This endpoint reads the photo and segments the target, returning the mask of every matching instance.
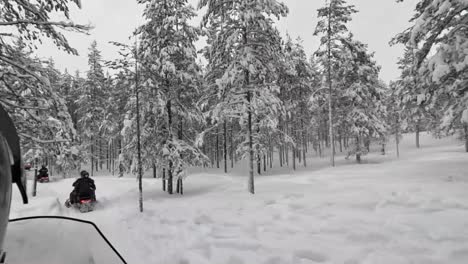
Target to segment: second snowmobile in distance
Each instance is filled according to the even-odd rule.
[[[38,172],[37,181],[41,182],[39,183],[49,182],[49,177],[48,170],[45,165],[42,165],[41,169]]]

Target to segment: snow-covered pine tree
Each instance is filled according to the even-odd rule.
[[[249,177],[248,186],[249,192],[254,193],[254,163],[255,151],[260,156],[264,148],[260,141],[262,128],[277,129],[277,114],[281,109],[281,103],[278,98],[278,88],[276,84],[275,68],[281,52],[279,32],[273,27],[273,17],[279,18],[286,15],[288,10],[285,5],[275,0],[256,0],[250,1],[234,0],[221,2],[212,0],[200,0],[199,9],[206,7],[206,12],[203,18],[202,26],[208,28],[221,22],[224,30],[218,30],[211,43],[210,56],[212,61],[222,61],[226,67],[221,78],[216,80],[217,88],[223,92],[224,102],[215,105],[211,115],[214,120],[223,120],[225,116],[229,116],[238,121],[242,130],[239,134],[244,140],[237,150],[243,155],[249,155]],[[230,57],[226,62],[226,56]]]
[[[196,50],[194,44],[199,34],[198,29],[190,25],[189,20],[195,16],[195,10],[184,0],[139,0],[138,2],[145,5],[144,16],[147,22],[136,30],[140,42],[139,61],[141,65],[141,75],[140,73],[142,100],[142,144],[153,148],[149,153],[156,155],[155,159],[147,160],[151,166],[155,163],[166,169],[168,176],[168,192],[172,194],[173,190],[173,178],[177,179],[177,183],[181,187],[183,177],[185,177],[187,166],[204,163],[205,157],[198,148],[194,146],[194,138],[190,138],[193,134],[190,130],[195,122],[201,122],[201,116],[195,104],[198,97],[198,89],[200,77],[200,69],[196,62]]]
[[[386,117],[385,99],[386,87],[378,78],[380,68],[373,59],[374,54],[368,52],[366,45],[352,38],[352,33],[348,37],[342,40],[344,48],[340,53],[342,64],[340,70],[336,72],[340,78],[337,87],[341,87],[342,94],[340,98],[340,108],[344,110],[342,122],[348,126],[352,137],[355,138],[354,149],[350,151],[355,154],[357,162],[361,162],[361,155],[367,151],[364,147],[364,139],[377,138],[384,140],[386,129],[385,121]]]
[[[316,62],[314,54],[309,60],[309,64],[313,72],[314,79],[311,85],[312,93],[309,98],[309,110],[311,114],[309,133],[311,134],[313,147],[319,157],[322,157],[324,149],[324,141],[328,140],[327,134],[328,108],[328,95],[324,90],[327,88],[323,86],[323,76],[324,75],[320,74],[324,72],[320,70],[320,64]]]
[[[465,132],[466,149],[468,153],[468,126],[468,97],[467,93],[468,79],[468,30],[467,26],[468,18],[468,1],[446,1],[438,0],[428,1],[424,0],[417,3],[414,17],[410,21],[413,25],[402,33],[396,36],[392,43],[401,43],[414,49],[415,58],[413,68],[425,85],[425,88],[416,95],[424,100],[424,104],[431,108],[440,107],[445,111],[440,123],[440,128],[448,132],[453,131],[461,126]]]
[[[312,93],[312,86],[317,84],[314,80],[314,73],[312,68],[308,61],[300,39],[293,42],[288,35],[283,46],[283,59],[278,81],[280,88],[280,96],[286,111],[286,115],[280,117],[280,123],[281,129],[285,135],[282,134],[280,138],[285,139],[283,143],[288,143],[288,138],[294,139],[294,144],[291,143],[293,163],[293,169],[296,169],[296,158],[303,162],[303,165],[306,166],[306,151],[308,140],[308,129],[311,117],[309,99]],[[286,152],[288,152],[288,148],[285,148]]]
[[[84,85],[77,102],[80,119],[78,121],[78,128],[83,141],[81,146],[89,152],[89,160],[91,167],[91,176],[93,175],[95,170],[97,171],[99,167],[100,150],[102,135],[104,128],[102,125],[105,118],[105,105],[102,103],[105,99],[107,95],[104,84],[105,80],[103,69],[101,54],[97,47],[97,42],[93,41],[89,49],[88,60],[89,69],[87,75]]]
[[[225,108],[226,98],[226,94],[223,89],[218,89],[216,81],[222,77],[227,67],[230,60],[230,54],[228,50],[224,50],[220,45],[218,38],[219,33],[225,31],[223,15],[215,19],[213,19],[211,24],[205,31],[204,33],[207,37],[207,43],[208,45],[203,48],[202,52],[208,63],[204,71],[203,78],[203,86],[202,84],[203,95],[199,103],[203,112],[205,113],[205,116],[207,127],[203,128],[203,136],[209,138],[212,133],[210,132],[215,130],[217,140],[215,141],[218,142],[219,137],[217,132],[221,125],[223,128],[223,132],[224,170],[227,174],[227,152],[227,125],[228,121],[231,125],[234,121],[232,117],[226,116],[223,118],[218,120],[216,117],[218,116],[217,111]],[[216,162],[219,164],[218,155],[218,146],[216,142],[216,146],[210,147],[210,149],[214,149]],[[210,141],[203,141],[203,148],[205,149]],[[212,113],[216,114],[212,117]],[[218,106],[217,108],[212,106]]]
[[[75,78],[71,75],[68,72],[66,68],[65,71],[61,76],[60,83],[58,88],[61,95],[65,100],[67,107],[69,113],[72,119],[73,124],[75,129],[77,124],[76,113],[76,95]]]
[[[316,53],[322,66],[322,69],[326,80],[326,84],[328,91],[328,106],[329,137],[329,141],[331,145],[331,163],[334,167],[335,146],[334,148],[334,123],[333,114],[334,104],[333,100],[334,96],[333,81],[334,71],[340,68],[340,62],[337,58],[337,53],[342,49],[341,41],[348,34],[347,24],[351,19],[352,14],[357,12],[353,5],[347,5],[346,0],[330,0],[326,2],[325,7],[318,9],[318,15],[319,21],[317,24],[314,35],[321,35],[320,47]]]
[[[413,66],[415,61],[415,57],[412,48],[406,48],[403,57],[399,59],[398,63],[401,74],[399,80],[396,81],[393,88],[395,88],[394,95],[399,100],[398,104],[404,111],[401,112],[400,121],[403,125],[402,128],[407,131],[409,130],[415,132],[416,147],[420,148],[420,132],[428,128],[427,124],[431,117],[430,117],[427,105],[425,103],[426,99],[425,96],[421,96],[427,85],[423,82],[418,74],[414,70]]]
[[[110,103],[108,105],[106,117],[107,123],[107,132],[109,143],[111,146],[111,164],[113,174],[116,167],[119,168],[123,161],[121,156],[122,152],[122,135],[121,133],[124,127],[125,116],[126,112],[126,106],[132,97],[133,93],[129,88],[133,79],[129,79],[134,75],[130,76],[122,71],[120,71],[117,75],[112,78],[111,83],[110,95],[108,99]],[[115,165],[116,161],[118,165]]]

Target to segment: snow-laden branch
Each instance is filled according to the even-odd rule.
[[[37,138],[34,137],[23,133],[19,133],[20,136],[27,138],[34,141],[38,143],[44,144],[48,144],[59,143],[69,142],[69,140],[62,139],[60,140],[55,139],[53,140],[44,140]]]
[[[57,22],[53,21],[47,21],[27,20],[17,20],[13,21],[0,21],[0,26],[7,26],[22,25],[26,24],[27,25],[40,25],[55,26],[66,29],[74,29],[84,33],[87,33],[87,31],[92,28],[89,26],[77,24],[70,22],[65,22],[61,21]]]
[[[46,84],[45,87],[51,94],[53,93],[50,87],[50,85],[46,79],[38,75],[32,71],[10,59],[4,56],[0,55],[0,60],[24,71],[36,79],[40,82],[44,84]]]
[[[9,102],[5,100],[2,100],[0,99],[1,102],[5,104],[10,106],[11,107],[20,109],[31,110],[48,110],[48,109],[43,107],[29,106],[23,106],[14,104]]]

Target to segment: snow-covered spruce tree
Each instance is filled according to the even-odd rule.
[[[419,1],[416,7],[416,12],[411,21],[413,25],[402,33],[396,36],[392,43],[401,43],[414,49],[414,59],[413,70],[424,84],[425,88],[416,95],[424,99],[422,103],[430,108],[436,108],[440,107],[445,111],[440,123],[440,128],[447,132],[454,131],[462,125],[465,132],[466,149],[468,153],[468,96],[466,87],[468,86],[468,26],[468,1],[446,1],[438,0],[428,1]]]
[[[58,90],[60,94],[65,100],[67,108],[72,120],[74,128],[76,129],[77,125],[76,111],[77,107],[76,102],[77,90],[75,86],[76,84],[75,78],[71,75],[69,74],[67,70],[65,70],[65,71],[61,76],[60,82],[58,86]]]
[[[280,65],[281,69],[279,74],[278,83],[280,87],[280,92],[279,96],[286,110],[286,114],[280,117],[280,126],[283,133],[280,137],[284,143],[281,146],[288,142],[288,138],[294,139],[294,144],[291,143],[293,164],[293,169],[296,170],[296,158],[303,162],[303,165],[306,166],[306,153],[309,125],[311,117],[309,99],[312,93],[312,86],[317,84],[314,80],[313,69],[309,63],[300,39],[293,42],[288,35],[283,46],[283,59]],[[287,156],[288,148],[285,148]]]
[[[211,116],[215,120],[223,120],[227,115],[240,123],[241,131],[237,135],[244,138],[243,143],[239,145],[238,151],[242,156],[249,155],[249,177],[248,186],[249,192],[254,193],[254,158],[257,151],[257,158],[264,149],[260,142],[262,128],[277,129],[277,114],[281,109],[281,103],[278,98],[278,87],[276,83],[275,64],[279,60],[281,50],[279,34],[273,25],[273,17],[279,18],[286,15],[288,10],[285,5],[275,0],[255,0],[251,1],[233,0],[220,2],[212,0],[200,0],[199,8],[207,7],[206,13],[203,18],[202,26],[206,28],[214,27],[221,22],[224,30],[218,30],[210,45],[210,60],[215,61],[225,61],[222,77],[216,80],[217,87],[225,100],[215,106]]]
[[[31,53],[44,38],[48,38],[60,49],[72,54],[77,54],[77,51],[70,46],[62,31],[88,32],[89,27],[75,24],[70,21],[68,5],[75,2],[80,8],[80,2],[76,0],[72,1],[51,0],[46,2],[34,0],[30,1],[11,0],[1,0],[0,5],[0,72],[0,101],[12,117],[20,133],[23,152],[27,153],[26,158],[34,158],[50,152],[57,161],[66,163],[62,157],[73,157],[77,152],[72,143],[75,133],[65,103],[58,93],[51,85],[48,74],[43,62],[31,57]],[[50,16],[53,12],[57,16],[62,15],[68,21],[51,21]]]
[[[431,118],[428,107],[425,103],[426,99],[424,92],[427,85],[423,82],[418,74],[414,70],[413,66],[415,61],[415,57],[412,49],[406,48],[403,57],[399,59],[398,63],[401,74],[399,79],[395,83],[393,87],[395,90],[393,95],[399,100],[398,105],[402,108],[401,117],[402,128],[406,131],[415,131],[416,148],[420,148],[420,132],[429,128],[428,123]]]
[[[311,114],[309,129],[309,133],[311,134],[313,147],[319,157],[323,157],[322,156],[324,149],[324,144],[328,139],[327,135],[328,107],[328,96],[324,89],[328,88],[323,86],[323,79],[322,70],[320,70],[320,64],[316,62],[314,54],[309,60],[312,71],[313,80],[310,86],[312,90],[312,94],[309,98],[309,110]]]
[[[194,43],[198,38],[199,33],[197,29],[189,24],[189,20],[195,16],[194,9],[184,0],[139,0],[138,2],[145,5],[144,16],[147,22],[136,30],[139,42],[138,60],[140,65],[141,94],[142,146],[149,147],[143,152],[147,165],[152,166],[156,163],[166,169],[168,177],[168,192],[173,194],[173,179],[175,178],[180,188],[188,166],[198,165],[205,161],[205,157],[194,144],[194,133],[190,130],[195,127],[194,123],[201,121],[200,111],[196,108],[195,101],[198,97],[198,88],[200,77],[200,69],[196,62],[196,51]],[[130,112],[127,119],[132,121],[134,114]]]
[[[385,119],[386,117],[386,109],[384,104],[386,88],[378,78],[380,68],[373,59],[373,54],[368,52],[367,45],[353,39],[351,33],[348,37],[342,40],[344,48],[340,54],[343,63],[337,73],[340,77],[336,87],[341,87],[342,94],[340,98],[340,108],[344,110],[343,115],[343,121],[349,128],[351,136],[355,138],[354,148],[350,151],[355,154],[357,162],[361,162],[361,155],[365,153],[366,149],[363,142],[365,138],[378,138],[382,141],[386,131]]]
[[[130,85],[133,80],[132,75],[121,71],[111,79],[111,84],[110,95],[108,99],[109,103],[106,112],[106,123],[107,121],[106,131],[107,139],[110,145],[111,153],[111,163],[112,170],[113,174],[116,168],[120,168],[123,161],[123,157],[121,157],[122,151],[122,135],[121,133],[124,127],[125,116],[126,112],[126,107],[133,93],[130,89],[131,85]],[[120,173],[124,173],[119,170],[119,175],[122,176]]]
[[[209,156],[214,158],[217,165],[219,166],[219,132],[221,126],[223,131],[224,170],[227,174],[227,127],[229,122],[232,129],[234,119],[227,115],[223,118],[217,119],[221,115],[217,112],[229,107],[224,89],[218,89],[216,81],[222,77],[228,66],[230,59],[230,53],[221,46],[217,46],[223,44],[218,41],[219,32],[224,32],[225,28],[223,15],[212,21],[208,28],[205,28],[204,34],[207,38],[207,45],[203,48],[202,52],[208,63],[203,72],[202,97],[200,98],[199,107],[203,111],[205,122],[207,126],[202,129],[203,132],[199,139],[204,141],[197,142],[202,145],[205,153],[209,152]],[[210,140],[202,140],[205,138],[210,138],[214,132],[216,135],[215,146],[210,145]],[[210,154],[214,151],[213,155]]]
[[[105,80],[103,69],[101,54],[97,47],[97,42],[93,41],[89,49],[88,60],[88,64],[89,68],[85,82],[78,99],[78,110],[80,118],[78,121],[78,128],[82,141],[82,147],[87,150],[89,154],[88,157],[91,167],[91,175],[93,175],[95,170],[98,170],[102,132],[104,130],[103,123],[105,115],[105,104],[103,104],[107,95],[104,84]]]
[[[318,15],[319,21],[317,24],[314,35],[321,35],[320,48],[316,53],[323,68],[323,75],[326,76],[326,83],[324,83],[328,89],[328,95],[329,133],[329,141],[331,145],[331,163],[334,167],[334,157],[335,153],[334,140],[334,123],[333,114],[334,104],[333,97],[334,99],[333,79],[334,71],[340,68],[339,62],[337,59],[337,52],[339,52],[342,47],[340,42],[345,37],[348,32],[346,24],[351,20],[351,15],[357,12],[353,5],[347,5],[346,0],[329,0],[323,8],[318,9]]]
[[[109,91],[109,99],[113,102],[113,106],[108,106],[107,111],[106,118],[110,126],[108,132],[114,149],[114,153],[117,163],[117,167],[119,171],[119,177],[123,176],[124,172],[132,168],[131,172],[136,172],[135,162],[137,147],[136,127],[133,121],[136,121],[135,97],[136,93],[135,87],[136,81],[136,77],[135,73],[137,69],[136,64],[136,50],[135,45],[131,46],[116,42],[111,42],[120,49],[119,53],[120,57],[112,61],[106,62],[106,66],[118,72],[112,78],[111,83],[111,87]],[[150,157],[144,156],[148,159]]]

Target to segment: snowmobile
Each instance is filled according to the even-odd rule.
[[[69,199],[66,200],[65,205],[68,208],[72,207],[72,206],[79,210],[82,213],[90,212],[93,211],[97,202],[97,201],[95,198],[91,197],[80,197],[77,202],[72,204]]]
[[[41,183],[48,182],[49,182],[49,177],[48,170],[43,164],[42,167],[38,172],[39,172],[37,176],[37,181]]]
[[[38,175],[37,178],[38,178],[37,181],[41,183],[47,182],[51,181],[49,180],[49,176],[48,174],[46,175]]]

